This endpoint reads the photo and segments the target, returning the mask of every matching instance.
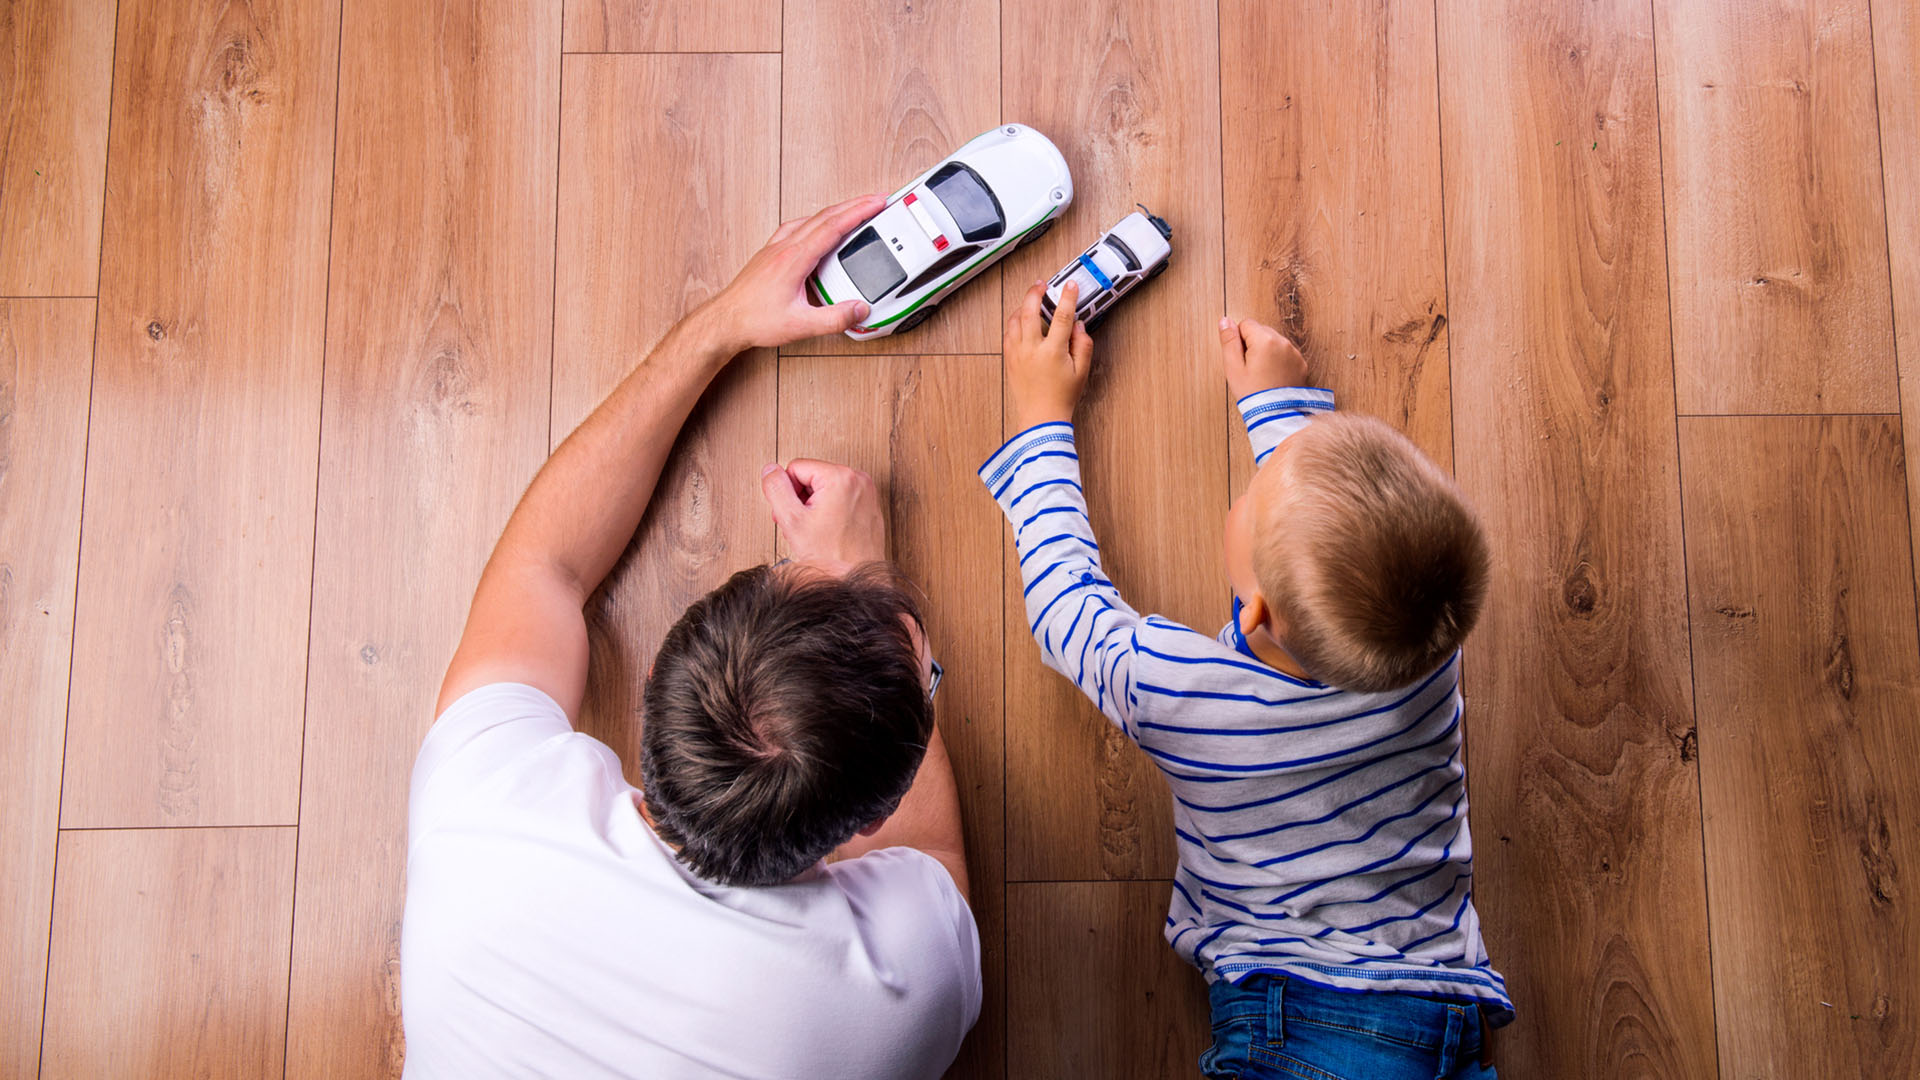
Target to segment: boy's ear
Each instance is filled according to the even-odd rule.
[[[1262,596],[1256,594],[1242,599],[1238,614],[1239,629],[1243,636],[1249,635],[1269,622],[1272,616],[1271,610]]]

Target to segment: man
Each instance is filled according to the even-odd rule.
[[[688,609],[660,647],[646,684],[641,790],[628,785],[610,748],[573,729],[589,665],[583,606],[632,538],[682,423],[712,377],[738,352],[844,330],[868,314],[864,302],[811,307],[801,284],[814,263],[885,201],[872,195],[784,224],[723,291],[682,320],[557,450],[522,497],[484,571],[412,777],[402,999],[410,1077],[556,1076],[933,1077],[949,1066],[980,1007],[979,943],[968,905],[956,789],[930,708],[937,675],[910,591],[885,562],[884,520],[869,477],[814,460],[767,467],[762,486],[793,559],[741,572]]]

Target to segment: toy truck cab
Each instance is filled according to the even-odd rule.
[[[1076,317],[1091,326],[1108,313],[1118,300],[1165,270],[1171,255],[1171,229],[1166,221],[1141,208],[1122,219],[1050,280],[1041,306],[1044,317],[1051,319],[1065,285],[1070,281],[1078,284]]]

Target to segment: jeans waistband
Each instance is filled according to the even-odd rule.
[[[1267,1018],[1274,1029],[1301,1022],[1332,1026],[1426,1050],[1474,1053],[1482,1042],[1482,1015],[1474,1004],[1449,1003],[1411,994],[1386,991],[1353,992],[1328,989],[1278,974],[1254,973],[1234,985],[1218,979],[1208,990],[1215,1022],[1257,1016]]]

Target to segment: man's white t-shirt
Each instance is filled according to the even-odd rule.
[[[466,694],[443,713],[421,746],[411,783],[407,891],[402,942],[402,999],[407,1077],[937,1077],[947,1068],[979,1013],[982,989],[977,928],[967,905],[945,868],[924,853],[899,847],[820,867],[797,882],[768,888],[728,888],[698,879],[646,825],[613,751],[573,727],[554,700],[530,686],[497,683]]]

